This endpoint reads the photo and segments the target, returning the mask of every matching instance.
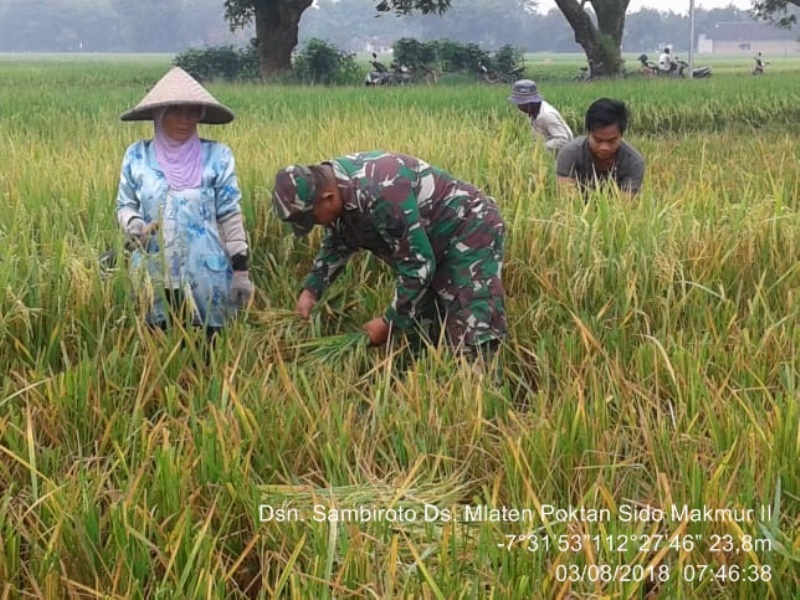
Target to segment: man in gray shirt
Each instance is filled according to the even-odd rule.
[[[565,144],[559,152],[556,163],[559,186],[570,187],[578,186],[583,191],[587,188],[609,181],[614,182],[620,190],[634,196],[641,188],[645,170],[645,162],[641,154],[631,145],[622,139],[628,123],[629,114],[627,108],[623,102],[606,98],[601,98],[592,103],[586,113],[585,124],[588,135],[580,136]]]

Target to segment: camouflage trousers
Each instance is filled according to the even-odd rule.
[[[435,235],[447,235],[449,240],[443,258],[438,262],[431,283],[423,296],[415,305],[417,332],[435,343],[442,337],[456,352],[477,358],[480,349],[495,346],[505,337],[507,330],[502,281],[502,269],[504,253],[504,224],[492,197],[483,197],[481,201],[479,217],[444,224],[436,229]]]

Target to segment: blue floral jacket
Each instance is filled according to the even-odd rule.
[[[147,275],[135,279],[153,286],[153,299],[147,319],[151,323],[166,322],[167,306],[161,293],[164,288],[181,289],[191,299],[197,324],[219,328],[236,309],[229,299],[232,274],[230,259],[217,223],[240,211],[241,194],[235,173],[234,157],[229,147],[214,141],[202,140],[203,164],[201,188],[177,191],[171,189],[156,159],[152,140],[140,140],[131,145],[124,155],[116,204],[118,220],[123,229],[133,217],[141,217],[146,224],[159,223],[158,233],[151,235],[145,252],[137,249],[132,255],[131,266],[137,275]]]

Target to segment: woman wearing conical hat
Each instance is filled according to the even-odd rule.
[[[182,69],[176,67],[170,70],[134,108],[121,115],[123,121],[153,120],[154,138],[136,141],[126,151],[123,159],[117,201],[117,218],[132,247],[131,265],[137,275],[139,297],[146,298],[148,325],[167,329],[171,318],[189,316],[193,325],[203,326],[212,338],[229,317],[251,300],[254,290],[248,272],[248,243],[240,204],[241,194],[234,168],[234,157],[227,145],[198,137],[198,123],[223,124],[235,119],[232,111],[220,103],[202,86]]]

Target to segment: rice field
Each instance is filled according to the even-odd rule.
[[[122,154],[131,141],[152,135],[146,124],[119,123],[118,115],[136,103],[168,67],[168,62],[128,60],[0,61],[0,446],[0,598],[633,598],[786,599],[800,596],[800,242],[800,90],[797,64],[755,79],[735,69],[706,81],[555,82],[540,86],[577,132],[587,104],[604,94],[628,101],[634,118],[627,138],[647,157],[645,190],[635,201],[597,194],[586,204],[558,197],[551,158],[533,141],[523,116],[506,102],[507,88],[474,85],[380,89],[316,89],[214,83],[208,88],[238,115],[233,124],[200,130],[234,149],[253,255],[251,273],[259,290],[254,307],[225,330],[209,357],[197,332],[179,329],[155,336],[140,324],[124,268],[102,273],[97,258],[110,247],[121,251],[114,204]],[[511,334],[502,350],[503,384],[497,387],[437,348],[412,361],[403,352],[364,348],[359,325],[382,312],[393,291],[393,275],[367,255],[355,258],[306,323],[290,313],[320,237],[297,241],[271,214],[270,185],[279,166],[375,148],[411,152],[495,195],[508,227],[504,273]]]

